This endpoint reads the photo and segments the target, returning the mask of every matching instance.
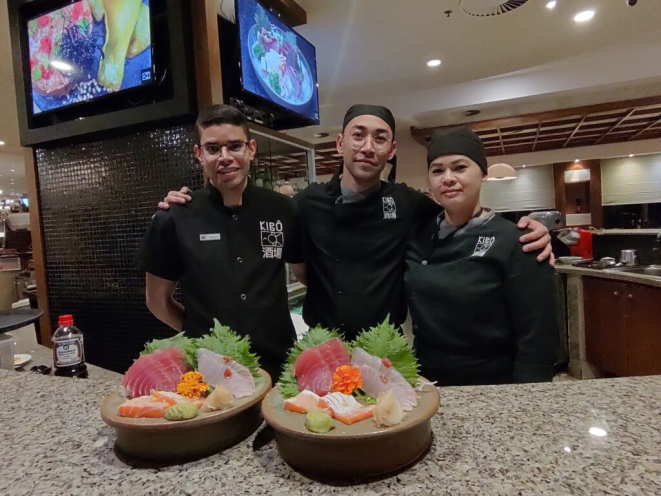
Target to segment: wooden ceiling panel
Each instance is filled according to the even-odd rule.
[[[464,124],[477,132],[485,145],[488,156],[567,148],[654,138],[661,136],[661,96],[574,108]],[[426,146],[430,135],[434,130],[453,125],[428,128],[411,128],[411,134],[418,142]]]

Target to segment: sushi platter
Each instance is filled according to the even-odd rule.
[[[405,468],[424,456],[432,440],[431,420],[440,406],[440,396],[435,386],[418,375],[418,364],[413,351],[395,328],[386,322],[363,333],[353,342],[345,343],[338,334],[319,327],[311,329],[293,348],[278,385],[267,394],[262,404],[262,413],[267,423],[274,429],[276,445],[281,457],[294,468],[309,475],[333,478],[358,478],[384,475]]]
[[[127,371],[118,390],[105,398],[101,407],[101,415],[104,421],[116,430],[116,453],[127,462],[154,463],[178,463],[214,454],[239,442],[254,432],[261,423],[260,403],[271,388],[271,377],[258,366],[257,357],[251,353],[249,338],[240,337],[216,321],[216,325],[209,335],[196,339],[190,339],[180,334],[172,338],[149,342],[142,354]]]

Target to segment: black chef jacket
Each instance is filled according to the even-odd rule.
[[[359,332],[382,322],[389,313],[391,320],[397,327],[403,323],[407,314],[403,282],[405,242],[410,229],[417,217],[429,211],[440,212],[440,207],[430,199],[403,184],[381,183],[378,191],[359,201],[342,203],[337,201],[341,196],[340,179],[337,173],[327,184],[314,183],[295,196],[305,225],[307,254],[307,293],[302,317],[309,326],[319,325],[340,330],[347,339],[354,339]]]
[[[417,355],[420,361],[423,375],[441,385],[470,385],[551,381],[559,343],[557,296],[554,271],[550,264],[537,262],[535,253],[524,253],[519,240],[521,233],[516,225],[498,216],[463,233],[433,240],[439,230],[436,217],[429,218],[413,228],[406,255],[407,269],[405,279]]]
[[[253,351],[259,355],[262,366],[276,381],[288,351],[295,341],[295,332],[288,309],[285,268],[285,262],[300,263],[304,261],[303,228],[295,202],[283,195],[257,187],[249,183],[245,189],[240,207],[230,208],[224,206],[221,194],[210,184],[192,194],[193,201],[185,205],[171,205],[170,211],[159,211],[153,218],[137,257],[138,266],[143,270],[161,278],[179,282],[183,295],[185,314],[183,327],[187,336],[196,337],[208,333],[215,318],[241,335],[250,335]]]

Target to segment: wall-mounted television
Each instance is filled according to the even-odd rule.
[[[291,116],[300,121],[297,126],[319,124],[319,103],[317,83],[316,56],[315,47],[290,27],[286,26],[278,17],[265,8],[256,0],[236,0],[236,7],[240,53],[240,83],[243,91],[258,98],[263,103],[273,105]],[[263,105],[256,104],[255,107],[262,109]]]
[[[79,137],[83,141],[118,132],[124,133],[153,127],[154,123],[192,122],[197,109],[193,47],[192,5],[190,0],[7,0],[21,144],[25,146],[70,143],[70,138]]]
[[[26,21],[29,47],[30,77],[33,114],[51,111],[153,82],[151,23],[149,0],[116,0],[103,2],[99,0],[79,0]]]

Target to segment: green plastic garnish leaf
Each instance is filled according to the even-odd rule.
[[[186,360],[189,367],[195,369],[197,366],[197,360],[196,355],[197,347],[194,339],[186,337],[182,331],[181,333],[169,338],[151,341],[146,344],[144,349],[141,353],[141,355],[149,354],[161,349],[165,349],[174,346],[183,350],[186,356]]]
[[[300,354],[307,349],[323,343],[333,338],[343,339],[336,330],[330,330],[317,325],[316,327],[309,329],[307,333],[298,341],[294,345],[288,355],[287,360],[279,380],[279,389],[282,395],[286,398],[293,397],[300,393],[297,383],[292,371],[293,365]],[[343,344],[349,348],[346,343]]]
[[[227,326],[222,325],[214,318],[214,327],[209,334],[203,337],[195,339],[195,344],[197,348],[204,348],[219,354],[230,357],[246,367],[250,370],[253,377],[260,378],[259,364],[258,357],[250,351],[250,338],[246,336],[241,337]]]
[[[363,332],[358,336],[352,344],[352,346],[361,348],[370,354],[382,358],[387,358],[395,369],[400,372],[407,382],[413,386],[416,386],[419,376],[419,364],[413,350],[409,345],[404,337],[400,333],[389,321],[389,315],[382,323]]]

